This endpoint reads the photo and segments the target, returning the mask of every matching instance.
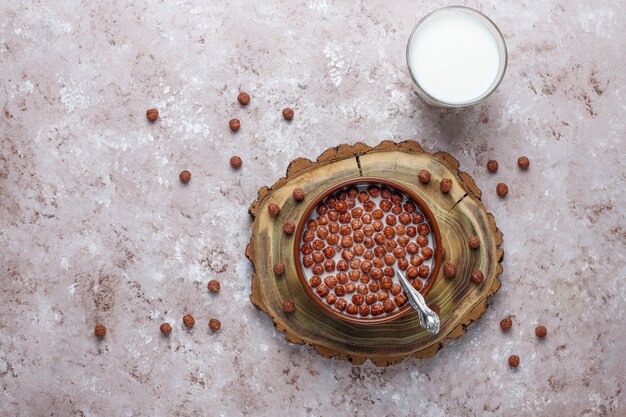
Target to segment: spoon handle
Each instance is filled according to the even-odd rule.
[[[428,307],[422,295],[412,286],[410,284],[401,270],[397,270],[402,285],[408,296],[408,302],[416,311],[418,315],[420,326],[430,333],[433,334],[437,334],[440,329],[440,320],[438,315]]]

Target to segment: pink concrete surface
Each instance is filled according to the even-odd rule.
[[[626,176],[626,53],[625,0],[461,1],[488,14],[503,30],[509,49],[509,66],[500,89],[481,105],[456,111],[429,108],[412,92],[404,55],[406,39],[418,18],[445,1],[176,1],[24,1],[0,2],[0,416],[625,416],[626,335],[625,320],[626,232],[624,180]],[[384,368],[321,358],[311,347],[288,344],[269,319],[249,303],[251,266],[243,254],[251,232],[247,209],[260,186],[273,184],[295,157],[312,158],[336,144],[417,138],[427,150],[452,152],[484,191],[483,200],[505,235],[503,285],[484,316],[430,360],[412,359]],[[222,281],[220,295],[209,295],[205,286],[210,277]],[[145,109],[157,106],[162,116],[154,125],[146,122]],[[253,101],[243,109],[235,100],[240,89],[249,92]],[[222,320],[222,331],[211,335],[206,324],[212,316]],[[196,316],[196,327],[188,332],[181,324],[186,311]],[[550,333],[544,341],[534,338],[534,326],[545,323]],[[494,193],[500,181],[508,183],[511,193],[502,201]],[[109,331],[102,341],[92,335],[95,323],[105,323]],[[515,165],[520,154],[530,157],[531,169],[522,173]],[[227,160],[236,153],[245,161],[240,171],[231,170]],[[512,314],[514,327],[504,335],[497,323]],[[501,163],[498,174],[488,174],[484,163],[493,158]],[[285,105],[295,109],[295,119],[287,124],[280,114]],[[183,168],[192,171],[191,183],[182,186],[177,175]],[[158,333],[161,321],[172,323],[173,331],[167,339]],[[235,135],[227,127],[229,118],[239,117],[242,127]],[[522,357],[518,370],[507,368],[510,353]]]

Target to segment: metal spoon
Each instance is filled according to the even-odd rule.
[[[416,311],[418,315],[420,326],[430,333],[433,334],[437,334],[440,329],[440,320],[438,315],[428,307],[421,293],[411,286],[401,270],[397,270],[402,285],[408,296],[408,302]]]

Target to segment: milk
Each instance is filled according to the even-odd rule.
[[[449,7],[435,11],[424,19],[414,30],[407,47],[407,62],[419,94],[421,89],[428,97],[424,97],[429,104],[440,105],[461,106],[471,104],[487,95],[496,88],[503,75],[506,64],[506,48],[504,41],[495,25],[485,17],[472,9],[461,7]]]

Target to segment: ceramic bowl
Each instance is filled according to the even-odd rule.
[[[432,248],[434,253],[430,261],[430,272],[420,291],[425,297],[433,287],[442,262],[442,248],[441,235],[437,222],[429,208],[418,194],[400,183],[386,178],[372,177],[359,177],[346,180],[334,185],[323,192],[309,204],[297,226],[294,242],[294,255],[297,273],[303,287],[312,300],[326,313],[344,321],[363,324],[378,324],[392,321],[408,313],[414,314],[411,306],[407,303],[391,312],[375,316],[360,316],[359,313],[352,315],[344,311],[340,311],[333,306],[327,303],[325,299],[318,295],[309,283],[309,278],[314,274],[302,264],[303,255],[301,249],[303,242],[303,235],[310,219],[319,217],[316,211],[318,206],[333,194],[355,187],[362,191],[371,185],[389,189],[393,192],[401,193],[406,200],[412,200],[424,217],[424,222],[430,226],[430,238],[428,245]],[[397,273],[392,278],[394,283],[400,283]],[[355,207],[362,207],[362,203],[355,199]],[[335,272],[323,273],[322,277],[337,273]],[[342,248],[337,246],[337,259]],[[410,242],[414,242],[417,236],[412,238]],[[398,266],[396,261],[393,268]],[[357,280],[354,284],[360,284]],[[349,295],[346,299],[351,299]]]

